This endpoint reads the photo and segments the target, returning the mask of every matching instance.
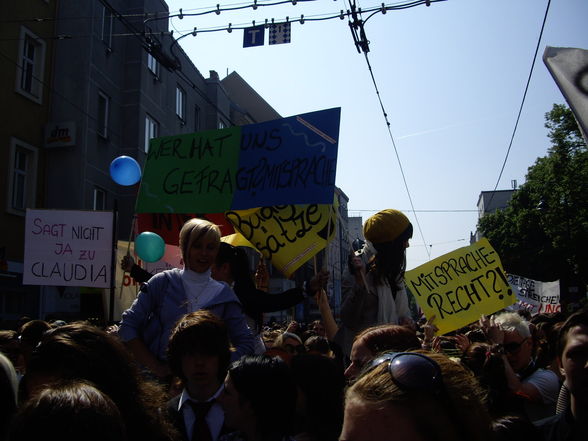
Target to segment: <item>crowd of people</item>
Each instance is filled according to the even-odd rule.
[[[366,221],[364,232],[367,242],[350,256],[341,321],[334,319],[325,290],[328,275],[320,272],[303,286],[282,294],[267,294],[267,275],[260,269],[254,278],[241,250],[221,242],[218,226],[199,218],[188,221],[180,232],[179,242],[184,268],[151,275],[126,258],[121,264],[142,284],[140,292],[117,326],[104,329],[84,322],[29,320],[18,324],[17,329],[0,331],[0,440],[21,441],[42,438],[46,440],[207,441],[420,441],[519,440],[526,436],[536,441],[585,440],[588,434],[588,310],[530,316],[526,311],[502,311],[454,332],[438,337],[434,318],[411,317],[403,281],[405,253],[413,229],[405,216],[397,210],[384,210]],[[322,317],[312,323],[263,324],[262,312],[287,309],[308,297],[315,299]]]

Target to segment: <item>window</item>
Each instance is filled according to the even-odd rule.
[[[219,120],[218,125],[218,129],[222,129],[226,128],[226,124],[221,120]]]
[[[97,134],[104,138],[107,138],[108,132],[109,105],[109,97],[103,93],[99,91],[98,94],[98,105],[97,128]]]
[[[198,105],[195,105],[194,118],[194,130],[195,132],[200,130],[200,113],[201,113],[200,109]]]
[[[93,193],[93,210],[105,210],[106,208],[106,191],[98,187],[95,187]]]
[[[158,136],[159,129],[159,125],[157,121],[150,116],[146,114],[145,123],[145,129],[144,150],[147,154],[149,150],[149,143],[150,139],[155,138]]]
[[[183,121],[185,121],[186,96],[186,94],[184,90],[179,86],[177,86],[176,91],[176,113],[179,118]]]
[[[105,7],[103,7],[102,22],[101,37],[102,41],[106,44],[109,49],[112,45],[112,36],[113,16],[112,12]]]
[[[147,53],[147,65],[150,72],[157,78],[159,78],[159,64],[156,58],[154,57],[149,53]]]
[[[19,62],[17,70],[16,83],[16,91],[36,102],[41,103],[42,99],[42,84],[44,72],[45,43],[34,34],[22,26],[20,35],[19,52]]]
[[[36,195],[37,159],[38,153],[38,149],[14,138],[12,138],[10,148],[10,173],[8,190],[9,190],[8,204],[7,211],[16,214],[24,215],[26,208],[34,207],[34,203]]]

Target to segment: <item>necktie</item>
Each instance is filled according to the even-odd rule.
[[[207,423],[205,418],[215,401],[213,400],[205,402],[195,402],[190,400],[188,401],[194,412],[195,416],[195,422],[193,428],[191,441],[212,441],[212,437]]]

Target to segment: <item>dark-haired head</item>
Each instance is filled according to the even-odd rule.
[[[235,290],[240,289],[255,289],[253,280],[249,266],[249,261],[246,252],[242,248],[231,245],[225,242],[221,242],[219,250],[215,262],[213,270],[213,277],[228,283],[235,282]]]
[[[378,243],[372,243],[377,252],[373,259],[370,269],[373,271],[377,281],[383,283],[386,281],[393,287],[397,286],[398,280],[403,277],[406,267],[406,250],[410,238],[412,238],[413,232],[412,224],[409,223],[405,230],[393,241]]]
[[[254,414],[258,432],[264,440],[279,439],[289,433],[295,409],[296,397],[296,386],[290,368],[279,358],[261,355],[257,356],[246,356],[233,363],[229,369],[227,380],[237,392],[241,402],[247,402]]]
[[[345,385],[345,380],[341,367],[332,359],[316,354],[303,354],[292,357],[290,365],[295,381],[303,397],[297,410],[301,419],[301,426],[299,430],[314,435],[315,439],[325,441],[337,440],[340,432],[343,420],[343,397]]]
[[[89,441],[123,441],[127,439],[123,419],[116,405],[108,396],[89,383],[77,381],[77,382],[56,383],[42,390],[23,405],[13,422],[10,437],[10,441],[27,441],[37,439],[42,439],[48,441],[77,441],[81,439]]]
[[[557,355],[561,357],[567,344],[568,336],[571,329],[577,326],[583,326],[588,327],[588,309],[583,309],[585,310],[578,311],[568,317],[567,319],[559,329],[557,351]]]
[[[161,389],[141,377],[137,367],[123,343],[116,337],[94,326],[80,322],[59,327],[46,332],[33,352],[23,381],[30,396],[47,386],[67,379],[89,382],[106,395],[117,405],[127,425],[128,440],[140,439],[144,441],[158,438],[164,431],[173,430],[170,425],[166,424],[158,412],[158,407],[164,404],[165,398]]]
[[[208,310],[200,310],[185,315],[178,321],[171,334],[168,349],[168,359],[172,373],[185,381],[182,365],[182,359],[184,355],[200,354],[219,357],[219,365],[218,380],[223,381],[230,361],[230,342],[227,328],[223,320]]]

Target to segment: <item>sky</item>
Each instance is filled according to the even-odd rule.
[[[235,70],[283,117],[341,106],[336,185],[349,197],[349,215],[367,218],[381,209],[392,208],[404,211],[416,228],[407,253],[407,269],[412,269],[469,243],[470,234],[476,230],[479,192],[494,190],[504,162],[520,108],[548,3],[549,10],[523,109],[498,189],[511,189],[513,180],[523,185],[528,168],[550,148],[544,116],[554,105],[566,102],[541,59],[546,46],[588,48],[588,0],[449,0],[371,16],[364,25],[370,51],[367,55],[390,126],[389,132],[364,54],[356,51],[347,18],[292,24],[291,43],[275,45],[264,46],[243,48],[243,30],[200,33],[183,38],[179,43],[205,78],[214,69],[222,78]],[[176,38],[196,28],[201,30],[258,24],[266,21],[332,16],[350,8],[349,0],[317,0],[191,17],[173,18],[169,24]],[[251,4],[255,1],[166,0],[172,15],[182,9],[184,14]],[[376,1],[355,0],[364,11],[382,4]],[[395,1],[385,5],[407,3]]]

